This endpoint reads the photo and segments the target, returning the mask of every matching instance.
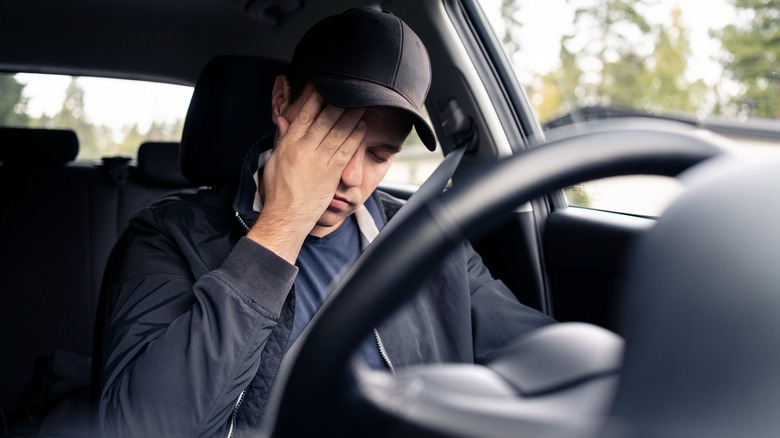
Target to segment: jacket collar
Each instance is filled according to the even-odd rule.
[[[269,134],[254,143],[246,154],[241,166],[238,184],[238,188],[233,203],[233,210],[247,222],[250,228],[258,214],[252,208],[255,194],[258,190],[254,178],[258,168],[258,158],[260,154],[271,149],[273,145],[273,134]]]
[[[273,133],[257,141],[248,151],[242,164],[237,193],[233,205],[236,216],[247,231],[253,225],[262,209],[262,205],[257,191],[259,174],[258,169],[269,159],[273,144]],[[354,214],[360,230],[362,247],[364,250],[374,239],[384,226],[387,220],[382,207],[382,202],[376,191],[369,198]]]

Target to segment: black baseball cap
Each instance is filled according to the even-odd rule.
[[[429,150],[434,150],[436,145],[434,133],[420,113],[431,83],[431,66],[427,51],[418,36],[399,18],[390,13],[368,8],[352,8],[340,14],[323,19],[307,31],[296,46],[291,66],[301,71],[328,103],[345,108],[376,107],[381,106],[401,109],[412,115],[414,126],[420,138]]]

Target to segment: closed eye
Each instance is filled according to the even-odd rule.
[[[369,151],[369,154],[371,158],[371,159],[378,163],[383,163],[388,161],[392,155],[392,154],[382,152],[372,151]]]
[[[392,157],[400,152],[401,148],[402,147],[388,144],[377,144],[379,145],[370,146],[367,151],[371,158],[373,160],[378,163],[382,163],[386,162],[392,158]]]

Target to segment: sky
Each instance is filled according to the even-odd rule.
[[[573,7],[565,0],[519,0],[521,14],[527,17],[521,20],[523,27],[520,33],[522,48],[520,58],[527,60],[523,64],[536,73],[545,73],[557,67],[560,37],[570,30],[573,19]],[[690,32],[689,36],[693,52],[701,55],[692,60],[692,66],[705,80],[714,81],[718,76],[717,71],[713,71],[714,63],[708,59],[719,50],[718,44],[707,35],[710,29],[719,29],[734,20],[734,10],[729,0],[658,0],[658,7],[651,10],[652,15],[647,17],[651,22],[671,23],[671,11],[674,6],[680,7],[682,14],[681,19],[683,24]],[[479,0],[498,36],[503,32],[500,15],[501,0]],[[524,40],[533,41],[533,44],[522,44]]]
[[[128,124],[138,122],[143,131],[154,121],[171,121],[185,116],[192,91],[191,87],[163,84],[145,84],[134,81],[93,78],[79,78],[80,83],[85,92],[87,119],[94,124],[110,126],[119,131]],[[570,29],[573,15],[572,8],[566,0],[520,0],[521,12],[525,17],[520,36],[522,40],[533,41],[533,44],[523,44],[520,57],[528,73],[546,73],[557,66],[558,46],[561,36]],[[651,21],[669,22],[671,8],[676,5],[682,9],[682,22],[689,30],[693,50],[700,55],[691,60],[691,68],[709,83],[719,78],[718,66],[709,59],[719,48],[708,36],[709,29],[722,27],[733,19],[734,13],[728,0],[658,0],[660,5],[652,10]],[[70,78],[66,76],[48,76],[23,74],[16,77],[27,84],[24,95],[29,98],[28,109],[33,116],[40,116],[43,112],[52,115],[59,110]],[[499,8],[501,0],[480,0],[484,10],[495,27],[496,34],[500,36],[502,31]],[[124,111],[115,111],[118,104]]]
[[[79,77],[78,82],[85,92],[85,112],[90,123],[109,126],[117,130],[137,122],[142,131],[146,131],[153,121],[172,122],[185,116],[192,94],[192,88],[185,86],[137,81],[87,77]],[[65,91],[71,80],[70,76],[30,74],[17,74],[16,79],[27,84],[24,90],[24,96],[28,98],[28,113],[36,117],[46,114],[53,115],[59,111],[65,96]]]

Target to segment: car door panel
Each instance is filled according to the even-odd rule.
[[[635,242],[656,222],[651,219],[582,208],[568,207],[551,212],[545,224],[543,241],[545,265],[550,285],[550,293],[554,316],[561,321],[587,321],[616,331],[618,322],[612,312],[612,308],[621,298],[619,291],[625,276],[630,250]]]

